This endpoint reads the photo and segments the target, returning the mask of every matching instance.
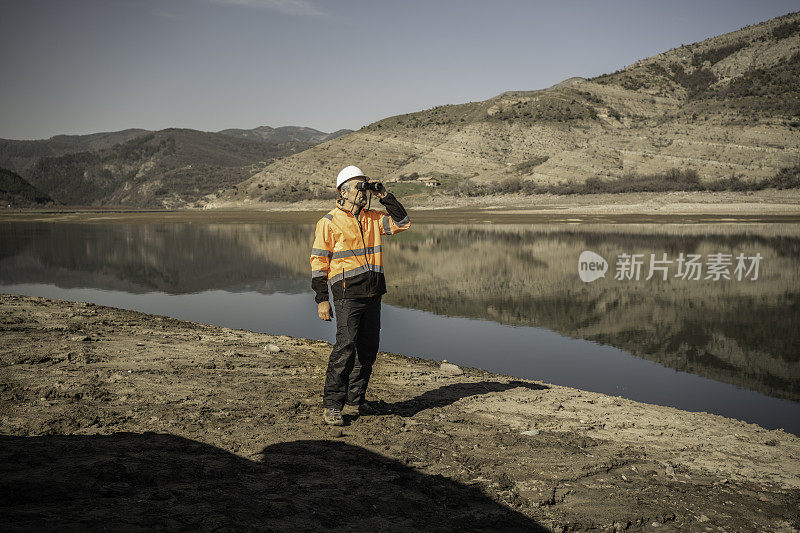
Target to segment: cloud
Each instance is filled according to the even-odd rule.
[[[283,14],[301,16],[316,16],[323,15],[323,12],[316,7],[305,0],[206,0],[212,3],[224,5],[249,7],[267,9],[277,11]]]

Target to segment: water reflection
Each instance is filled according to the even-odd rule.
[[[798,302],[800,267],[800,230],[795,224],[663,225],[633,224],[523,225],[445,224],[422,226],[386,239],[387,307],[425,311],[418,320],[458,316],[513,326],[532,326],[590,342],[571,345],[579,352],[587,353],[595,343],[609,345],[662,366],[796,402],[800,397],[800,306]],[[308,257],[313,237],[313,225],[279,224],[13,224],[0,224],[0,285],[44,286],[63,288],[87,287],[125,294],[189,295],[208,291],[243,294],[296,294],[285,333],[331,340],[333,335],[321,335],[310,289]],[[737,255],[741,252],[762,257],[758,280],[684,280],[680,279],[618,280],[613,278],[614,260],[620,253],[677,257],[680,253],[708,255],[718,253]],[[485,331],[495,349],[462,354],[461,361],[486,368],[497,352],[508,352],[514,341],[507,328]],[[610,262],[606,277],[588,284],[579,280],[576,260],[583,250],[592,250]],[[566,357],[559,367],[558,354],[550,354],[551,360],[537,362],[538,368],[552,365],[551,374],[563,374],[565,384],[593,365]],[[442,354],[447,342],[433,332],[423,344],[407,345],[417,353]],[[232,303],[205,311],[209,323],[246,327],[228,323]],[[592,390],[609,391],[608,383],[636,377],[604,375],[595,368],[596,379],[606,381]],[[648,383],[623,382],[623,389],[647,387]],[[711,398],[707,395],[694,406],[703,411]],[[504,372],[522,372],[521,361]],[[306,298],[311,312],[299,312]],[[542,378],[532,367],[526,377]]]

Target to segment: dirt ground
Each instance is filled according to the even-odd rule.
[[[5,531],[28,531],[33,529],[141,531],[153,529],[299,531],[330,529],[359,531],[454,530],[553,531],[799,531],[800,522],[800,437],[707,413],[693,413],[470,368],[452,368],[439,362],[380,352],[367,397],[384,401],[383,414],[368,416],[346,415],[347,426],[334,429],[321,423],[321,394],[330,343],[236,330],[91,304],[0,294],[0,517]]]

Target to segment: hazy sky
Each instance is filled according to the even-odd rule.
[[[483,1],[161,0],[0,0],[0,138],[27,139],[125,129],[181,127],[212,131],[233,127],[299,125],[329,131],[345,128],[355,129],[382,118],[445,104],[483,100],[508,90],[538,90],[572,76],[589,77],[618,69],[649,56],[797,10],[797,1],[708,0],[678,1],[579,1],[487,0]]]

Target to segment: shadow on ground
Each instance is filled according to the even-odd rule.
[[[279,443],[265,447],[255,462],[206,444],[170,434],[122,432],[106,436],[58,435],[27,437],[0,435],[0,517],[5,531],[55,530],[89,530],[140,531],[156,529],[225,530],[324,530],[373,531],[440,530],[547,531],[542,525],[486,496],[479,487],[460,484],[441,476],[425,475],[392,459],[340,441],[310,440]]]
[[[533,390],[548,390],[549,386],[516,380],[512,380],[507,383],[495,381],[488,381],[457,383],[444,386],[428,391],[411,399],[392,403],[385,403],[380,406],[380,414],[392,414],[405,417],[411,417],[423,410],[448,406],[463,398],[487,393],[500,392],[519,387],[523,387]]]

